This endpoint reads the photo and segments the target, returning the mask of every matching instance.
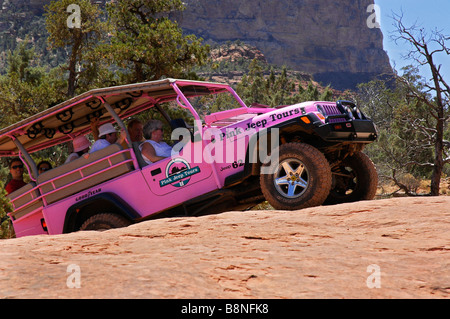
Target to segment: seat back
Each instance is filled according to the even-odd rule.
[[[132,145],[136,158],[140,167],[141,169],[149,164],[144,160],[142,156],[141,151],[139,148],[139,147],[142,142],[133,142]]]
[[[133,170],[132,160],[127,155],[128,152],[120,152],[124,149],[118,144],[113,144],[103,149],[92,153],[90,153],[87,159],[82,156],[78,159],[45,172],[38,176],[37,182],[48,205],[66,197],[77,193],[83,190],[117,177]]]

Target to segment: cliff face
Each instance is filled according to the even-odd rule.
[[[247,1],[227,0],[186,0],[186,9],[180,21],[181,26],[188,32],[202,37],[206,40],[221,42],[239,40],[258,47],[270,62],[313,74],[315,79],[341,89],[354,87],[357,83],[370,80],[376,75],[392,72],[387,54],[383,49],[381,29],[367,27],[367,21],[371,14],[367,9],[374,0],[348,0],[344,1],[328,0],[273,0],[269,1],[251,0]]]

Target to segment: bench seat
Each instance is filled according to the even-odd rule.
[[[118,144],[113,144],[101,150],[89,154],[88,158],[81,157],[73,161],[45,172],[38,176],[37,180],[41,193],[44,197],[47,204],[50,204],[106,181],[117,177],[133,170],[132,162],[126,152],[118,153],[124,149]],[[102,170],[106,170],[98,174],[94,174]],[[73,185],[67,186],[72,183]],[[112,168],[110,167],[118,165]]]

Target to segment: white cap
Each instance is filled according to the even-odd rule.
[[[99,127],[99,137],[101,137],[107,134],[116,133],[116,129],[114,127],[111,123],[107,123]]]

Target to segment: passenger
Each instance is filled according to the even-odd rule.
[[[45,161],[42,161],[37,165],[38,173],[41,174],[48,170],[52,169],[52,166],[50,162],[43,160]]]
[[[28,184],[23,181],[24,165],[20,159],[16,158],[10,161],[9,166],[10,173],[12,178],[6,186],[5,189],[8,194],[9,194]]]
[[[122,144],[126,136],[126,134],[124,130],[122,130],[120,136],[118,137],[116,131],[114,127],[110,122],[99,127],[99,138],[92,146],[89,152],[90,153],[100,150],[115,143]]]
[[[143,129],[143,133],[146,141],[139,146],[143,158],[147,164],[150,164],[171,156],[172,156],[172,148],[167,143],[163,142],[163,126],[161,121],[157,120],[149,120],[145,125]]]
[[[142,142],[144,141],[143,136],[143,125],[141,121],[137,119],[134,119],[129,122],[127,127],[131,140],[131,142]]]
[[[77,136],[73,141],[73,151],[66,160],[65,163],[68,163],[79,158],[80,157],[84,154],[88,153],[91,145],[90,141],[84,136]]]
[[[127,128],[128,132],[131,139],[131,143],[138,143],[138,144],[145,141],[143,137],[143,126],[142,122],[138,119],[133,119],[128,123]],[[129,146],[126,140],[124,138],[124,140],[121,144],[124,149],[127,149]]]

